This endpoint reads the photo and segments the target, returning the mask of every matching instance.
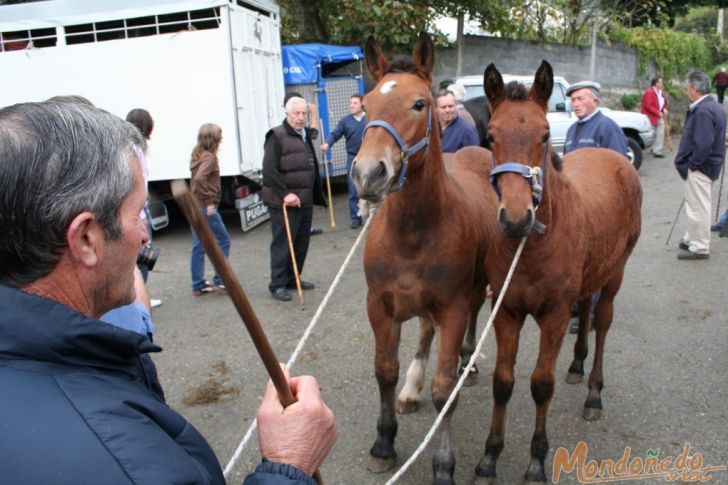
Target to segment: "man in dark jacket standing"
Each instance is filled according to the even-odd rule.
[[[134,272],[138,250],[148,239],[145,223],[138,215],[148,199],[139,162],[141,135],[131,124],[92,106],[49,102],[20,104],[0,109],[0,228],[0,361],[0,430],[0,478],[6,484],[76,483],[153,484],[174,483],[225,484],[223,473],[213,451],[199,432],[166,404],[149,353],[161,351],[144,331],[138,332],[98,320],[107,310],[131,303],[135,299]],[[313,483],[311,476],[324,459],[336,437],[334,417],[321,399],[315,379],[303,375],[290,381],[298,402],[283,410],[270,385],[258,414],[261,450],[265,458],[248,483]]]
[[[685,207],[687,218],[687,229],[679,246],[678,259],[687,260],[705,259],[709,258],[711,199],[712,182],[718,179],[723,164],[726,150],[725,146],[726,120],[724,111],[710,94],[710,78],[702,71],[694,71],[687,76],[686,94],[692,102],[685,119],[683,134],[675,161],[675,165],[680,176],[686,181],[684,192]]]
[[[291,97],[285,105],[286,117],[282,124],[268,131],[265,142],[263,164],[263,185],[262,196],[269,209],[271,221],[272,239],[270,248],[271,268],[270,293],[279,301],[291,301],[290,289],[296,289],[296,283],[287,238],[282,207],[286,206],[298,272],[302,272],[308,249],[314,204],[326,207],[327,203],[323,193],[318,162],[315,153],[310,132],[305,126],[307,112],[307,103],[302,97]],[[301,280],[301,286],[303,290],[313,289],[315,284]]]
[[[599,83],[591,81],[583,81],[570,85],[565,94],[571,98],[572,108],[578,120],[570,126],[567,132],[563,151],[564,155],[579,148],[607,148],[626,156],[628,152],[628,147],[626,139],[621,129],[612,119],[604,115],[598,108],[600,103],[599,94],[601,87]]]
[[[329,135],[325,143],[320,147],[324,153],[344,135],[346,142],[347,164],[348,194],[349,209],[352,229],[358,229],[362,224],[362,220],[359,214],[358,199],[356,188],[350,176],[351,168],[353,161],[357,154],[361,146],[366,121],[362,103],[362,96],[359,94],[355,94],[350,97],[349,105],[350,114],[345,116],[340,120],[335,128]]]

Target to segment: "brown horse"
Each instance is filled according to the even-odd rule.
[[[571,383],[581,382],[587,349],[589,306],[592,293],[602,290],[595,312],[596,349],[584,412],[584,419],[595,420],[601,416],[602,362],[606,335],[612,320],[614,299],[621,285],[626,262],[640,235],[642,191],[637,173],[623,155],[607,149],[580,149],[566,155],[562,161],[550,151],[549,126],[546,118],[547,104],[553,85],[551,65],[544,61],[537,71],[531,91],[514,82],[505,87],[499,71],[491,63],[484,72],[484,86],[493,110],[488,132],[495,166],[490,179],[502,199],[496,214],[503,236],[493,239],[486,256],[486,273],[496,295],[502,291],[504,279],[520,238],[529,234],[513,278],[494,321],[497,343],[497,360],[493,378],[494,409],[484,455],[476,469],[476,475],[492,481],[496,474],[496,461],[503,448],[507,406],[514,384],[514,368],[520,331],[527,315],[532,315],[540,328],[540,348],[536,366],[531,377],[531,393],[536,405],[536,423],[531,445],[531,460],[525,477],[527,481],[542,482],[546,480],[544,461],[548,451],[546,428],[547,410],[553,394],[555,364],[568,324],[572,302],[580,303],[580,328],[567,381]]]
[[[351,174],[360,198],[382,203],[370,227],[364,255],[364,268],[368,286],[367,311],[375,339],[375,370],[380,392],[380,411],[376,440],[370,451],[369,470],[384,473],[396,464],[394,441],[397,430],[395,407],[395,390],[399,375],[398,349],[402,322],[419,316],[421,332],[418,351],[408,370],[406,382],[399,396],[396,412],[410,412],[418,408],[430,346],[436,328],[439,332],[436,370],[432,382],[432,401],[440,411],[457,382],[459,351],[466,363],[473,351],[475,320],[485,298],[486,283],[484,265],[488,223],[492,232],[498,231],[493,210],[498,201],[488,183],[489,168],[492,162],[488,150],[473,146],[457,153],[447,171],[442,157],[439,134],[430,86],[434,59],[434,46],[427,34],[421,34],[412,59],[401,58],[389,63],[375,40],[369,39],[365,47],[366,65],[377,85],[364,99],[368,122],[361,148],[353,164]],[[432,460],[436,483],[451,483],[455,464],[450,442],[450,418],[452,407],[441,427],[440,447]],[[467,327],[468,337],[463,345]]]

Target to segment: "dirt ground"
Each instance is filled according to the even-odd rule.
[[[704,465],[721,466],[728,464],[728,353],[728,326],[725,278],[728,266],[728,239],[713,236],[709,261],[677,261],[677,246],[686,219],[681,214],[669,245],[664,244],[682,196],[682,184],[672,166],[673,152],[658,160],[647,153],[640,172],[644,191],[642,236],[628,265],[607,343],[605,361],[604,416],[593,424],[580,418],[587,384],[569,385],[564,382],[575,338],[567,335],[557,366],[557,384],[549,415],[548,428],[550,446],[546,469],[550,471],[556,448],[572,449],[582,440],[588,445],[588,459],[617,461],[630,446],[632,457],[646,458],[648,451],[661,457],[677,457],[687,443],[703,457]],[[154,235],[162,256],[148,283],[153,296],[164,303],[153,312],[157,341],[165,351],[154,357],[169,404],[189,419],[208,439],[224,467],[253,419],[267,378],[243,326],[227,296],[216,294],[196,298],[191,295],[189,265],[191,242],[188,227],[179,222]],[[318,377],[324,397],[337,417],[340,439],[320,471],[327,484],[381,484],[393,474],[373,475],[366,470],[368,451],[374,441],[379,399],[373,368],[373,341],[365,310],[366,286],[362,270],[360,245],[293,368],[293,374],[310,373]],[[325,232],[313,238],[302,277],[317,284],[316,290],[305,292],[306,306],[302,310],[296,300],[285,303],[275,301],[268,292],[270,231],[267,223],[243,234],[237,213],[224,214],[233,242],[229,259],[260,318],[280,360],[286,361],[320,304],[360,231],[350,229],[344,194],[339,186],[335,198],[336,229],[329,228],[327,211],[316,209],[314,223]],[[520,483],[528,463],[535,409],[530,395],[529,380],[537,356],[538,330],[533,321],[527,320],[521,339],[505,447],[498,464],[498,484]],[[453,442],[457,461],[456,482],[470,484],[488,433],[492,400],[490,376],[494,365],[494,336],[489,334],[478,363],[481,370],[479,384],[462,392],[453,420]],[[400,417],[396,447],[401,465],[419,444],[437,415],[427,392],[420,412]],[[418,484],[431,482],[432,443],[398,483]],[[255,438],[242,453],[228,480],[239,484],[260,459]],[[413,321],[405,324],[401,349],[401,382],[416,345],[418,325]],[[728,472],[713,472],[710,483],[728,483]],[[579,483],[575,472],[561,475],[560,483]],[[479,336],[490,312],[484,308],[479,318]],[[663,483],[663,478],[650,478],[629,483]],[[728,206],[725,195],[721,207]]]

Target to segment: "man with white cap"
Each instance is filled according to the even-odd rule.
[[[617,124],[598,109],[600,84],[592,81],[582,81],[572,85],[566,90],[566,95],[570,96],[573,110],[578,119],[567,131],[563,154],[566,154],[579,148],[598,147],[611,149],[626,156],[628,152],[628,148],[626,138]]]

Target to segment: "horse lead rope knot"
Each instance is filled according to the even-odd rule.
[[[400,148],[401,152],[402,165],[397,182],[393,190],[398,192],[404,183],[408,166],[408,162],[409,158],[420,150],[429,146],[430,137],[432,125],[432,108],[428,108],[428,122],[426,132],[424,137],[412,146],[408,147],[406,143],[400,134],[391,124],[383,120],[374,120],[370,122],[365,126],[362,138],[363,139],[368,129],[372,127],[382,127],[391,135]]]

